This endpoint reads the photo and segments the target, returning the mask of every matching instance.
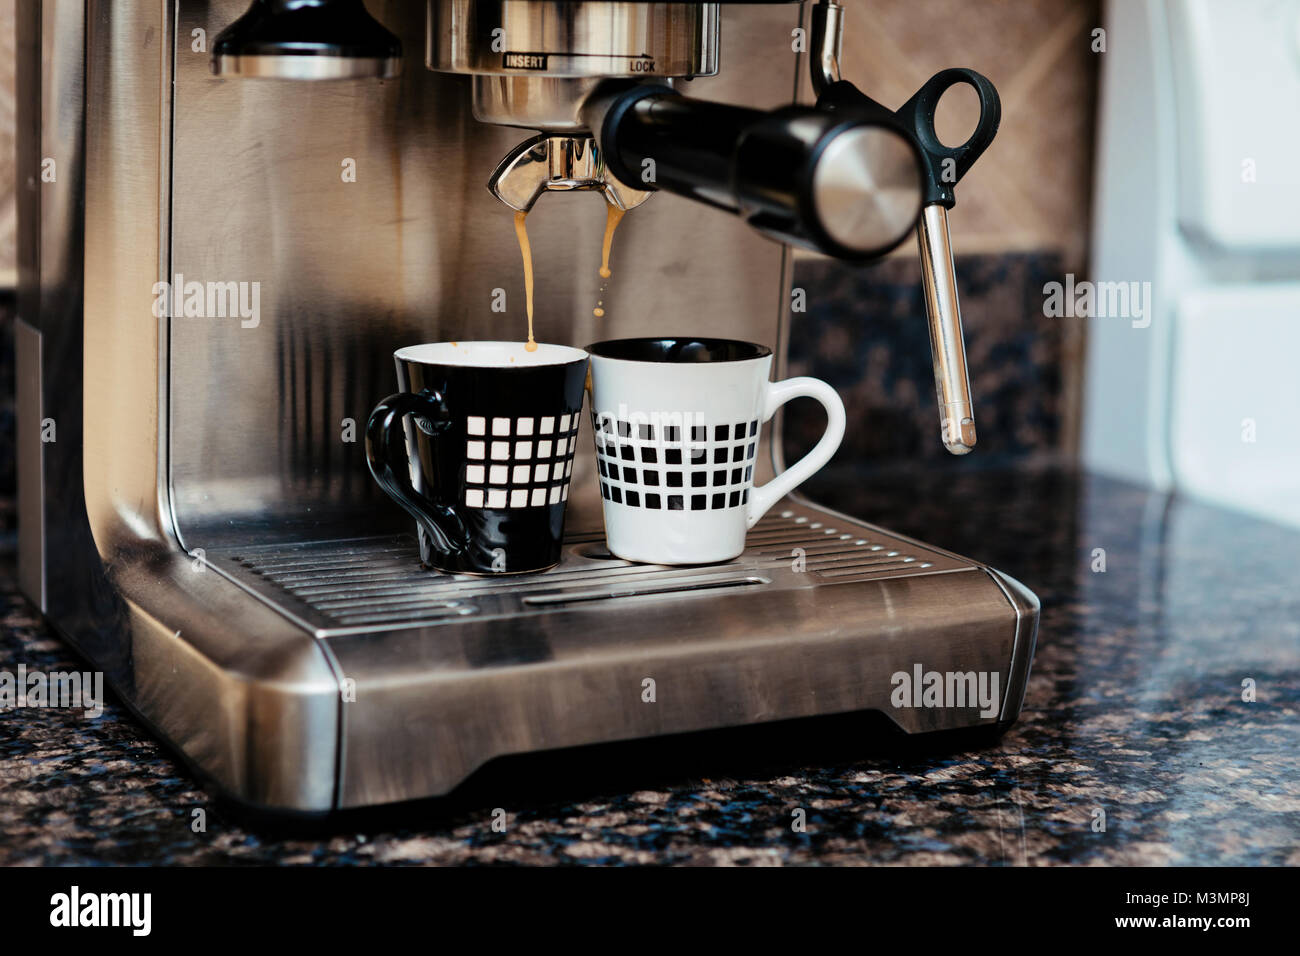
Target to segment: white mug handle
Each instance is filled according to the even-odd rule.
[[[763,422],[768,422],[780,407],[796,397],[811,397],[820,402],[825,409],[828,419],[826,429],[816,446],[801,459],[766,483],[753,487],[747,511],[747,528],[751,528],[774,505],[826,464],[838,448],[845,432],[846,416],[842,400],[833,388],[821,380],[809,377],[798,377],[767,384],[762,417]]]

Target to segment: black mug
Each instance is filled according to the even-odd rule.
[[[369,468],[381,487],[416,520],[422,564],[450,573],[498,574],[544,570],[557,564],[561,556],[564,520],[589,358],[583,349],[541,344],[529,352],[522,342],[442,342],[405,347],[394,353],[400,391],[380,402],[371,413],[365,434]]]

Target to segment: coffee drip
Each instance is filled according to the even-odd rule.
[[[606,209],[606,223],[602,249],[602,258],[599,273],[602,280],[608,280],[612,275],[609,263],[614,234],[626,211],[609,202]],[[593,310],[593,315],[599,319],[605,315],[602,298],[598,300],[597,306]],[[602,281],[599,294],[603,295],[607,287],[607,281]]]
[[[526,350],[531,352],[537,349],[533,328],[534,312],[534,279],[531,249],[526,227],[527,210],[520,210],[515,213],[514,220],[515,230],[523,261],[525,286],[527,321],[527,333]]]
[[[527,337],[525,348],[530,353],[538,348],[534,335],[534,273],[531,247],[526,226],[527,210],[518,210],[514,216],[514,227],[523,262],[527,321]],[[607,203],[605,228],[602,246],[602,257],[598,274],[605,281],[611,277],[610,259],[614,235],[626,211],[612,203]],[[592,311],[596,318],[604,318],[603,297]],[[607,288],[607,281],[601,282],[600,291],[602,297]]]

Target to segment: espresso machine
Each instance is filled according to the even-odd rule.
[[[863,264],[911,241],[922,256],[943,441],[956,454],[976,443],[946,220],[955,185],[997,129],[997,92],[971,70],[944,71],[896,111],[873,101],[839,73],[839,41],[849,11],[835,3],[255,0],[43,0],[19,6],[20,278],[17,327],[20,578],[25,593],[131,709],[213,789],[249,807],[314,815],[447,794],[485,763],[513,755],[819,716],[878,710],[905,734],[1005,730],[1020,712],[1039,616],[1035,595],[998,570],[792,497],[751,529],[745,554],[728,564],[673,568],[624,563],[605,551],[591,437],[584,424],[571,484],[564,561],[550,572],[495,579],[421,570],[411,523],[370,480],[362,440],[368,410],[394,387],[393,350],[416,342],[524,338],[522,271],[512,216],[526,211],[535,258],[538,341],[569,344],[660,333],[743,339],[773,345],[783,375],[795,246]],[[996,706],[898,698],[894,674],[990,677]],[[933,133],[934,104],[954,82],[974,85],[983,105],[980,127],[965,145],[946,148]],[[607,209],[623,210],[608,278],[598,272]],[[760,450],[760,480],[782,463],[779,421]]]

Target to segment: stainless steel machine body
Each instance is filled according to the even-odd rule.
[[[513,753],[823,714],[882,709],[906,732],[1007,725],[1018,715],[1036,631],[1037,599],[992,569],[797,500],[776,508],[751,534],[749,551],[727,566],[675,569],[631,565],[604,554],[592,446],[585,434],[573,479],[566,560],[556,571],[506,580],[448,577],[418,570],[408,520],[370,481],[361,438],[369,408],[393,387],[392,350],[421,340],[522,338],[522,275],[509,212],[483,185],[521,132],[474,118],[474,78],[423,69],[417,61],[427,37],[423,4],[371,2],[373,16],[400,38],[406,61],[398,79],[300,83],[212,77],[205,43],[242,13],[242,2],[46,0],[19,8],[20,264],[18,359],[20,578],[25,593],[138,713],[216,788],[249,805],[316,813],[444,794],[488,759]],[[537,339],[572,344],[655,332],[743,338],[776,345],[779,375],[787,329],[790,252],[731,217],[666,192],[636,206],[619,230],[602,319],[593,318],[604,215],[599,191],[544,198],[529,221],[537,268]],[[768,109],[790,101],[799,62],[775,71],[769,51],[788,51],[799,6],[720,7],[719,75],[677,83],[692,94]],[[890,673],[916,663],[932,670],[998,674],[997,711],[892,707]],[[58,180],[42,183],[42,159],[55,158]],[[655,703],[643,700],[646,678],[658,686]],[[765,448],[765,479],[780,451]]]

